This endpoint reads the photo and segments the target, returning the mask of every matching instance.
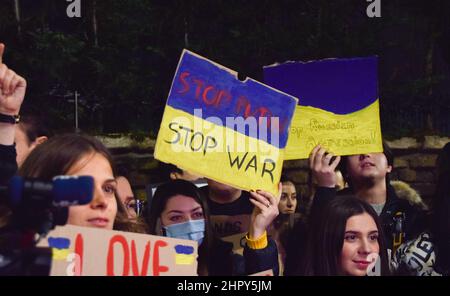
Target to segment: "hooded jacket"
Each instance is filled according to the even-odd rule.
[[[396,181],[391,181],[390,184],[394,189],[397,196],[401,199],[407,200],[411,205],[416,207],[427,212],[429,208],[422,199],[419,193],[409,185],[403,181],[395,180]]]
[[[15,144],[11,145],[0,145],[0,184],[5,184],[14,176],[18,169],[16,161],[16,155]]]

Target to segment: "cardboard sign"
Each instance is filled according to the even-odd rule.
[[[184,49],[178,65],[166,105],[156,143],[154,157],[161,161],[174,164],[180,168],[244,190],[253,190],[260,189],[276,194],[278,189],[277,187],[281,174],[284,149],[288,140],[288,132],[298,99],[248,78],[244,81],[240,81],[235,72]]]
[[[293,95],[299,99],[299,104],[296,108],[285,153],[285,159],[299,159],[308,158],[310,153],[315,146],[320,144],[336,155],[346,155],[382,152],[382,140],[379,111],[377,68],[377,57],[370,57],[366,58],[338,59],[330,59],[306,62],[292,62],[264,67],[264,79],[267,84]]]
[[[51,271],[51,275],[62,276],[85,275],[92,276],[154,276],[177,275],[197,275],[197,242],[150,235],[82,227],[70,225],[59,227],[49,233],[46,238],[41,241],[38,246],[43,247],[51,247],[53,253]]]

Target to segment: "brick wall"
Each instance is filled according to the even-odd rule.
[[[438,154],[440,150],[445,144],[450,141],[449,137],[426,136],[421,139],[404,138],[387,142],[395,154],[394,167],[392,175],[392,179],[405,181],[418,191],[427,202],[432,196],[434,191],[436,179],[435,165]],[[146,139],[142,142],[133,141],[130,137],[119,137],[98,137],[113,153],[119,165],[126,166],[130,174],[130,180],[133,186],[137,189],[139,194],[143,194],[143,190],[147,184],[161,182],[161,177],[158,168],[158,162],[153,157],[153,149],[155,141],[150,139]],[[308,185],[308,160],[294,160],[292,161],[285,161],[284,168],[286,175],[294,181],[299,191],[303,194],[309,194]]]

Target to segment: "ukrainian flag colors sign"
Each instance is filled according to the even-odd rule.
[[[52,251],[52,258],[50,275],[61,276],[174,276],[190,276],[197,275],[197,267],[198,245],[196,241],[178,239],[166,237],[135,233],[83,227],[71,225],[66,225],[62,227],[57,227],[48,234],[45,240],[40,240],[38,247],[50,247]]]
[[[178,65],[166,105],[155,148],[154,157],[161,161],[174,164],[181,168],[220,182],[245,190],[258,189],[276,193],[281,173],[284,150],[288,140],[288,132],[298,99],[248,78],[244,81],[240,81],[235,72],[184,49]]]
[[[377,57],[367,57],[369,58],[329,59],[307,62],[292,62],[264,67],[264,79],[267,84],[293,95],[299,99],[299,104],[296,108],[285,153],[285,159],[297,159],[308,158],[311,151],[318,143],[337,155],[345,155],[360,154],[372,152],[382,152],[382,139],[380,123],[377,77]]]

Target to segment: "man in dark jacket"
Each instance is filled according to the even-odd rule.
[[[336,183],[334,171],[340,160],[340,157],[334,158],[331,153],[326,153],[325,149],[318,146],[313,149],[310,159],[310,166],[313,174],[318,181],[319,186],[311,210],[311,215],[320,219],[320,212],[327,203],[337,195],[354,195],[370,204],[375,210],[379,216],[384,232],[386,244],[389,249],[393,251],[402,243],[413,238],[422,232],[425,226],[425,213],[418,207],[412,205],[406,200],[399,198],[390,183],[389,174],[393,168],[393,156],[391,151],[388,146],[383,144],[384,153],[371,153],[344,157],[340,167],[350,186],[336,193],[335,186]]]

